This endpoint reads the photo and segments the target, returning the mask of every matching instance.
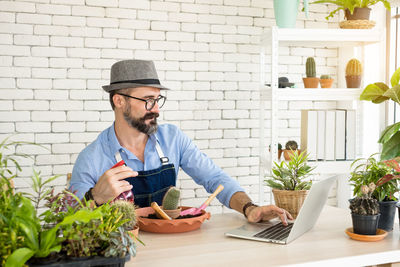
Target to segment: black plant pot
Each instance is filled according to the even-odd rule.
[[[36,261],[34,264],[28,262],[29,267],[74,267],[72,266],[81,267],[90,267],[94,266],[109,267],[123,267],[125,266],[125,262],[130,260],[130,255],[127,255],[127,256],[123,258],[113,257],[102,257],[98,256],[82,259],[76,259],[72,260],[67,258],[65,258],[57,262],[49,264],[44,263],[43,265]]]
[[[378,228],[387,231],[392,231],[393,229],[394,222],[396,210],[396,207],[397,201],[381,201],[377,203],[379,203],[379,207],[381,216],[379,220]]]
[[[353,228],[353,232],[356,234],[367,235],[376,235],[380,214],[374,215],[362,215],[354,214],[352,213]]]

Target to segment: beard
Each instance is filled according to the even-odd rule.
[[[157,122],[157,117],[159,117],[159,114],[157,113],[150,112],[146,114],[141,118],[137,119],[132,116],[131,115],[131,110],[130,105],[128,105],[123,114],[125,121],[132,127],[145,134],[150,135],[156,132],[158,127]],[[149,120],[147,119],[154,119],[147,125],[144,120]]]

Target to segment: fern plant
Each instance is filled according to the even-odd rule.
[[[307,165],[308,155],[305,150],[299,154],[297,153],[290,153],[290,158],[289,162],[283,161],[280,163],[274,162],[274,166],[272,169],[272,174],[270,179],[266,179],[265,181],[267,185],[274,189],[283,190],[309,190],[313,181],[307,181],[305,180],[315,168]]]

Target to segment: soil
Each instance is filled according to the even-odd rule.
[[[180,216],[175,219],[175,220],[180,219],[185,219],[197,217],[201,216],[203,214],[195,215],[189,215],[191,214],[188,215]],[[153,214],[149,214],[148,217],[144,217],[142,218],[152,219],[156,219],[160,220],[159,219],[153,212]]]

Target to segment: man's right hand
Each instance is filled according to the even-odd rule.
[[[123,179],[130,177],[134,177],[138,175],[138,172],[134,171],[128,166],[118,166],[120,167],[113,168],[106,171],[99,179],[97,183],[92,190],[92,194],[94,199],[97,204],[102,204],[114,199],[121,194],[121,193],[132,189],[132,185],[127,181]]]

